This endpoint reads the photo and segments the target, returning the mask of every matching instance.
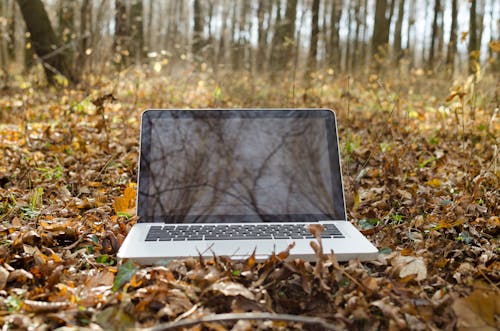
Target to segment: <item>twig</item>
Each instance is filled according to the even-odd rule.
[[[231,321],[248,320],[261,320],[282,321],[318,325],[329,330],[339,330],[339,328],[318,317],[304,316],[285,314],[280,314],[257,312],[249,312],[247,313],[233,313],[217,314],[205,316],[195,319],[182,320],[180,321],[164,323],[151,328],[138,329],[142,331],[161,331],[179,329],[179,328],[188,327],[203,323]]]
[[[121,153],[119,152],[112,154],[107,160],[105,163],[101,168],[97,175],[94,177],[93,181],[97,181],[99,178],[107,168],[112,161],[113,160]]]
[[[500,292],[500,290],[498,286],[480,269],[478,269],[478,270],[482,277],[486,279],[491,286],[498,292]]]

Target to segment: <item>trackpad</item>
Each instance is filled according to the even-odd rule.
[[[223,255],[231,257],[240,256],[250,256],[256,249],[256,255],[271,255],[274,250],[275,242],[271,240],[256,240],[250,241],[243,240],[235,241],[230,240],[226,241],[207,242],[207,246],[206,251],[201,253],[205,256],[210,256],[214,254],[214,253],[219,256]]]

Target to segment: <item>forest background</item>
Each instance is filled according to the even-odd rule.
[[[499,194],[498,131],[500,52],[500,2],[493,0],[371,0],[258,0],[161,1],[149,0],[1,0],[0,5],[0,275],[0,320],[6,329],[75,327],[93,329],[156,327],[165,330],[190,319],[193,329],[219,330],[328,328],[335,329],[471,329],[494,330],[500,328]],[[264,263],[231,261],[223,257],[170,261],[148,268],[118,261],[115,254],[133,222],[140,113],[146,108],[295,107],[335,108],[339,121],[348,217],[381,250],[377,261],[338,263],[333,256],[318,256],[315,263],[286,259],[288,252],[279,252]]]

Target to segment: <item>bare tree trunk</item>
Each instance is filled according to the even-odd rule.
[[[1,79],[0,88],[1,89],[7,88],[9,78],[8,69],[8,62],[9,58],[8,53],[8,40],[5,38],[0,38],[0,75]],[[7,17],[7,4],[8,3],[4,2],[0,4],[0,18]],[[0,23],[0,36],[7,35],[8,31],[5,31],[8,26]]]
[[[89,33],[88,26],[90,14],[90,5],[89,0],[83,0],[82,4],[80,8],[80,39],[78,49],[78,53],[76,61],[78,70],[78,76],[81,75],[85,66],[87,56],[86,52],[89,47]]]
[[[329,64],[335,68],[336,70],[340,70],[341,59],[340,40],[340,21],[342,10],[342,2],[337,0],[333,0],[331,5],[330,22],[330,37],[329,35],[330,52],[328,55],[328,60]]]
[[[8,29],[7,36],[8,34],[7,46],[7,50],[10,61],[15,60],[16,56],[16,22],[17,18],[16,9],[16,2],[13,0],[10,4],[10,10],[8,24]],[[5,5],[9,4],[5,1]]]
[[[450,37],[448,45],[447,55],[446,59],[446,63],[450,71],[452,76],[454,72],[454,67],[455,57],[457,49],[457,19],[458,13],[457,0],[452,0],[452,18],[450,32]]]
[[[488,47],[489,59],[492,63],[492,67],[494,72],[500,72],[500,52],[494,52],[492,46],[495,40],[495,36],[492,34],[490,34],[490,38],[489,43],[490,47]],[[494,24],[498,25],[497,26],[497,31],[500,30],[500,18],[497,18],[495,23],[494,8],[493,4],[495,0],[492,0],[490,4],[490,28],[489,26],[490,31],[494,31]]]
[[[353,48],[353,51],[351,57],[351,66],[352,70],[357,70],[356,66],[359,56],[359,37],[361,25],[362,23],[360,15],[361,0],[357,0],[355,5],[354,12],[355,21],[356,25],[355,32]]]
[[[435,51],[435,47],[436,41],[438,38],[438,18],[440,10],[441,5],[440,4],[440,0],[435,0],[434,5],[434,13],[432,27],[431,43],[429,53],[427,64],[428,68],[432,68],[434,67]]]
[[[233,9],[232,16],[231,29],[230,50],[231,64],[233,69],[236,69],[240,67],[240,59],[237,53],[238,44],[237,43],[237,7],[238,3],[234,1],[232,11]]]
[[[409,0],[409,8],[408,13],[409,13],[407,29],[407,43],[406,48],[407,56],[409,57],[410,61],[410,68],[414,66],[415,62],[415,52],[412,48],[412,29],[414,28],[415,22],[415,0]]]
[[[143,5],[142,0],[133,0],[130,9],[130,21],[129,25],[131,30],[131,39],[129,51],[131,56],[136,63],[140,63],[143,56],[144,48],[144,43],[143,20]]]
[[[280,42],[283,40],[281,24],[282,26],[281,11],[281,0],[275,0],[276,6],[276,17],[274,23],[274,31],[271,48],[270,61],[270,66],[272,71],[276,70],[276,67],[279,61],[279,52]]]
[[[146,43],[147,51],[149,52],[153,50],[153,21],[154,1],[150,0],[148,10],[148,15],[147,26],[146,39]],[[170,18],[167,18],[169,23],[168,22],[167,27],[170,22]],[[162,13],[162,9],[158,12]]]
[[[59,23],[58,30],[59,39],[64,47],[68,47],[64,51],[68,60],[68,64],[72,67],[74,67],[75,61],[75,53],[74,51],[75,47],[71,44],[75,36],[75,0],[61,0],[59,5],[58,16]]]
[[[58,32],[59,38],[63,44],[65,44],[71,41],[74,35],[75,31],[75,27],[74,16],[75,16],[74,9],[75,4],[74,0],[60,0],[58,11],[58,19],[59,23],[58,28]]]
[[[124,65],[128,64],[130,38],[130,34],[128,22],[127,8],[126,7],[125,0],[115,0],[115,34],[114,38],[113,49],[115,53],[115,62],[120,65]]]
[[[178,29],[177,18],[177,12],[180,1],[168,1],[168,16],[166,22],[167,26],[167,30],[165,38],[165,42],[167,49],[173,50],[177,42]],[[152,45],[151,45],[151,50],[156,48]]]
[[[351,38],[352,20],[351,1],[347,1],[347,14],[348,16],[347,33],[346,48],[344,60],[344,70],[348,72],[350,69],[350,56],[351,42],[352,36]]]
[[[363,5],[363,27],[362,40],[361,57],[360,55],[361,60],[361,64],[365,64],[366,60],[367,46],[367,28],[368,8],[368,0],[364,0]]]
[[[217,55],[218,61],[217,60],[218,65],[222,65],[225,63],[226,53],[226,48],[227,26],[227,18],[229,14],[229,6],[227,6],[226,1],[227,0],[224,0],[223,7],[224,8],[222,14],[222,25]]]
[[[203,16],[201,7],[200,0],[194,0],[193,5],[193,14],[194,12],[193,21],[193,36],[192,51],[194,55],[199,55],[203,47]]]
[[[277,71],[284,70],[290,62],[291,58],[289,57],[294,49],[296,12],[297,0],[287,0],[287,3],[284,20],[281,20],[280,15],[277,16],[275,34],[273,40],[273,50],[271,56],[272,64],[272,70]],[[278,14],[280,10],[278,1]]]
[[[469,63],[468,70],[469,74],[474,74],[476,71],[476,66],[478,62],[479,58],[479,49],[477,32],[476,13],[476,8],[477,0],[472,0],[469,13],[469,42],[468,47]]]
[[[34,54],[31,40],[29,30],[28,32],[27,26],[24,30],[24,48],[23,46],[24,51],[24,55],[23,59],[24,65],[24,71],[27,71],[31,69],[33,65]]]
[[[307,63],[306,79],[308,79],[310,74],[316,69],[317,63],[316,61],[318,44],[319,30],[319,8],[320,0],[313,0],[312,7],[311,6],[312,18],[311,31],[310,46]]]
[[[479,10],[476,14],[477,34],[477,47],[479,51],[481,49],[483,33],[484,31],[484,18],[485,4],[485,0],[474,0],[476,1],[480,1],[479,4]]]
[[[37,55],[42,62],[49,84],[56,84],[56,74],[60,74],[64,76],[71,82],[76,82],[76,78],[73,73],[68,63],[67,55],[60,48],[60,44],[52,27],[46,11],[41,0],[17,0],[20,9],[29,32],[33,47]]]
[[[264,20],[267,7],[263,4],[269,1],[259,0],[257,12],[258,24],[258,45],[256,62],[257,70],[262,72],[264,69],[264,64],[266,63],[266,59],[267,39],[268,27],[264,28]],[[270,15],[270,13],[267,14]]]
[[[400,63],[399,62],[403,55],[402,48],[402,27],[404,15],[404,9],[405,1],[403,0],[399,0],[398,9],[398,17],[396,23],[394,37],[394,58],[396,63]]]
[[[390,21],[386,18],[387,4],[387,0],[376,0],[375,18],[374,25],[374,30],[372,40],[372,56],[375,57],[375,63],[379,63],[379,58],[378,60],[377,57],[383,56],[387,53],[388,39],[388,31],[390,27]],[[377,68],[379,64],[376,65]]]

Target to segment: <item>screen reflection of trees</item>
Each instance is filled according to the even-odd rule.
[[[223,217],[252,215],[254,221],[256,215],[267,222],[266,215],[281,215],[290,217],[279,221],[293,221],[293,216],[298,214],[333,215],[333,197],[325,121],[318,118],[257,118],[201,119],[186,118],[182,119],[156,119],[152,124],[149,172],[149,187],[148,198],[147,217],[177,216],[180,222],[187,218],[192,222],[209,222],[211,217],[218,216]]]

